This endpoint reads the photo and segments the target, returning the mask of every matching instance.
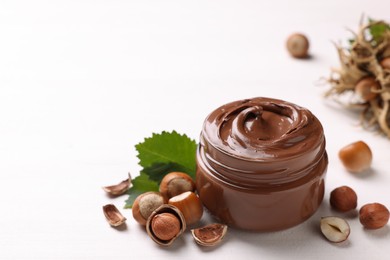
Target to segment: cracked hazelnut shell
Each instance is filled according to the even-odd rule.
[[[202,246],[215,246],[221,242],[225,236],[227,232],[227,225],[216,223],[212,224],[210,224],[200,228],[194,229],[191,230],[192,235],[197,244],[198,244]]]
[[[178,208],[172,205],[167,204],[163,204],[153,212],[150,216],[147,221],[146,227],[146,231],[153,241],[162,246],[169,246],[185,231],[186,227],[186,223],[183,215]],[[175,232],[164,230],[167,226],[160,222],[159,225],[154,225],[156,220],[161,215],[168,214],[166,213],[170,214],[168,219],[170,224],[177,225],[179,229],[177,233],[177,226],[174,227]],[[176,218],[178,222],[172,221],[172,217]],[[161,221],[164,221],[164,218],[160,218]],[[169,232],[171,234],[166,234]]]
[[[124,222],[125,224],[126,219],[119,211],[114,204],[108,204],[104,206],[103,207],[103,211],[105,216],[107,220],[110,225],[116,227],[122,225]]]

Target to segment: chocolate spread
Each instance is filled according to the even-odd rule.
[[[318,119],[308,110],[294,104],[280,100],[267,98],[254,98],[234,102],[224,105],[214,111],[206,118],[201,135],[197,158],[197,190],[202,201],[212,214],[222,221],[232,226],[250,230],[277,230],[287,228],[302,222],[313,214],[323,200],[325,174],[328,162],[325,147],[325,139],[322,126]]]

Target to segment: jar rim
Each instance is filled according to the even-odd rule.
[[[204,150],[204,158],[210,166],[217,169],[218,174],[232,179],[250,184],[250,182],[263,183],[272,180],[276,182],[290,182],[303,177],[308,174],[307,170],[317,164],[326,153],[325,146],[325,138],[322,126],[318,119],[307,109],[285,101],[274,99],[258,97],[229,103],[214,110],[205,120],[200,137],[200,149]],[[262,111],[269,111],[275,114],[264,116],[264,120],[276,118],[278,124],[284,124],[283,135],[276,136],[276,140],[258,140],[254,139],[263,126],[267,128],[270,124],[273,131],[274,122],[267,122],[256,129],[252,129],[254,118]],[[283,117],[290,116],[291,122]]]

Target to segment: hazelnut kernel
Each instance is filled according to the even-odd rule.
[[[361,141],[357,141],[346,146],[341,149],[340,150],[338,155],[345,168],[352,173],[356,173],[364,171],[371,167],[372,159],[372,153],[370,148],[365,142]]]
[[[300,33],[294,33],[288,37],[286,44],[287,49],[290,54],[291,55],[296,58],[305,58],[308,56],[309,42],[309,41],[306,36]]]
[[[347,221],[341,218],[332,216],[328,216],[330,217],[325,217],[321,218],[320,224],[320,228],[322,233],[330,242],[339,243],[345,241],[349,237],[350,233],[350,227]]]
[[[388,209],[383,205],[379,203],[371,203],[365,205],[360,209],[359,214],[359,220],[364,227],[368,229],[378,229],[384,226],[388,223],[390,214]]]
[[[330,194],[330,203],[333,208],[339,211],[344,212],[354,209],[357,207],[357,196],[354,190],[351,188],[347,186],[342,186],[333,190]]]
[[[174,215],[170,213],[163,213],[155,215],[151,221],[151,227],[152,231],[156,237],[162,240],[167,241],[173,239],[180,231],[180,222],[178,218]]]
[[[185,231],[186,227],[186,223],[183,215],[180,211],[179,209],[172,205],[167,204],[163,204],[153,212],[150,216],[147,221],[146,228],[147,233],[152,240],[159,245],[164,246],[169,246]],[[179,232],[177,232],[174,236],[167,240],[163,240],[156,236],[155,232],[155,230],[158,234],[159,230],[156,226],[154,231],[153,229],[152,220],[153,220],[155,216],[160,215],[166,213],[168,213],[174,216],[179,222]],[[176,232],[172,232],[171,234],[175,233]]]

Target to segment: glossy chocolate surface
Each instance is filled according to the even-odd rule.
[[[302,222],[313,214],[323,200],[325,174],[328,162],[325,147],[325,139],[322,126],[318,119],[308,110],[294,104],[280,100],[265,98],[254,98],[230,103],[215,110],[206,118],[201,135],[197,158],[197,187],[200,198],[212,214],[229,225],[248,230],[277,230],[287,228]]]

